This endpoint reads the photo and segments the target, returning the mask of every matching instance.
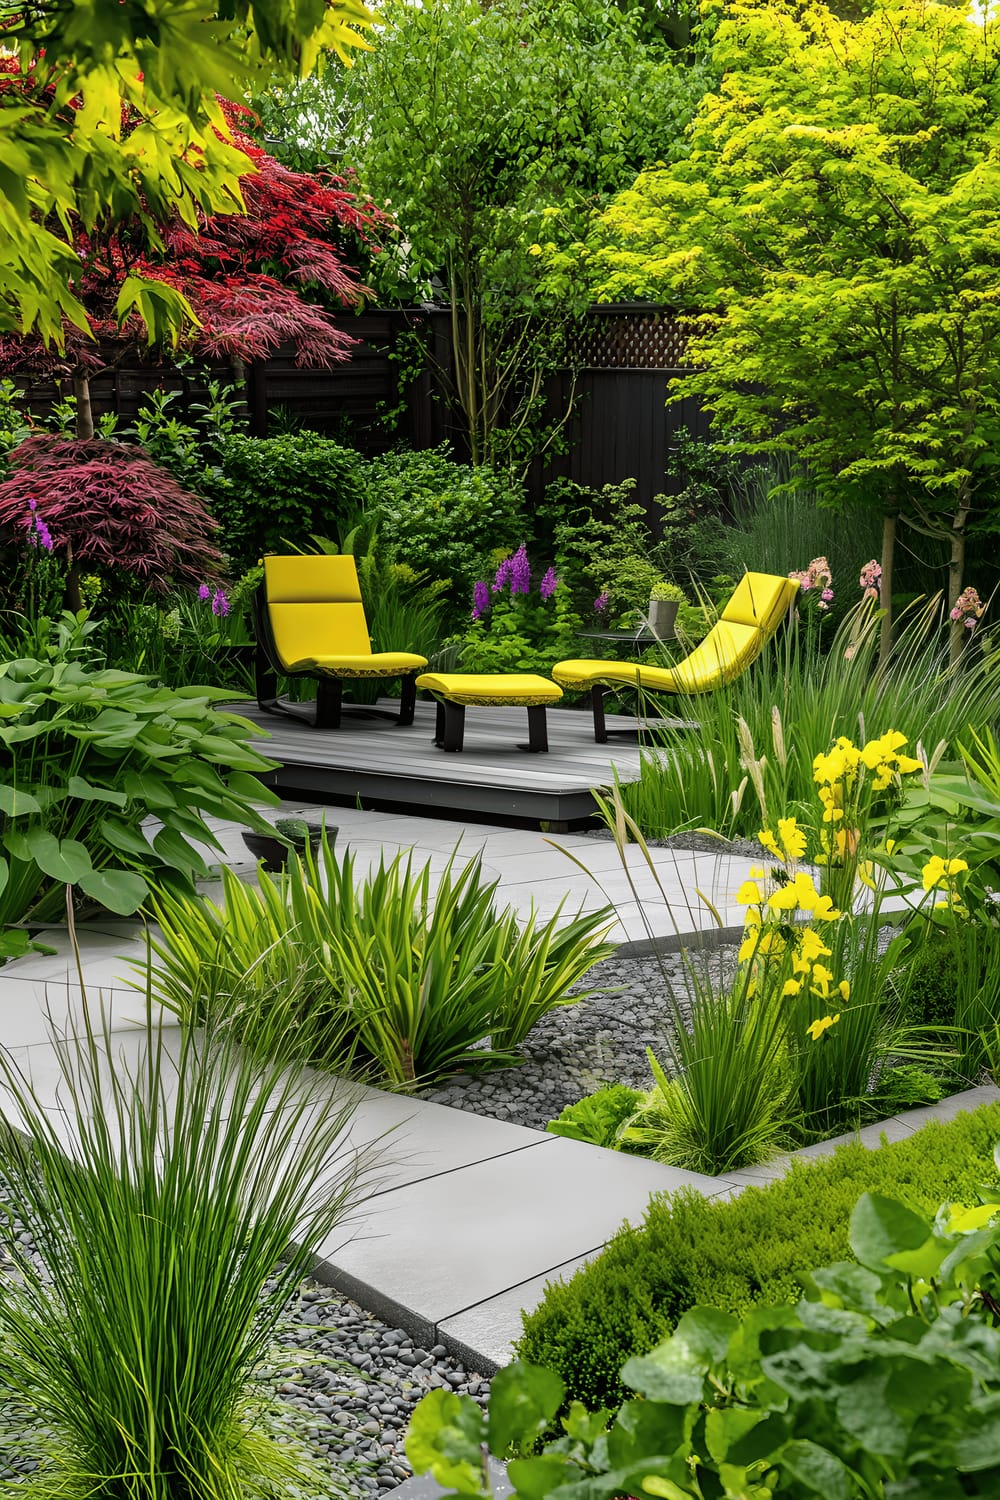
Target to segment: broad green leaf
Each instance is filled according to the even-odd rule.
[[[147,861],[154,857],[151,846],[139,829],[121,819],[109,815],[102,820],[99,826],[101,835],[107,844],[121,852]]]
[[[622,1381],[649,1400],[686,1406],[701,1400],[708,1366],[706,1362],[694,1353],[682,1342],[676,1344],[669,1338],[648,1355],[633,1357],[622,1368]]]
[[[208,872],[204,859],[184,838],[177,830],[169,826],[165,826],[156,833],[153,839],[153,846],[157,854],[166,862],[176,868],[204,877]]]
[[[545,1500],[563,1485],[567,1484],[577,1477],[579,1470],[564,1458],[554,1455],[543,1454],[536,1457],[510,1460],[507,1465],[507,1476],[515,1487],[516,1495],[524,1500]]]
[[[510,1446],[523,1447],[546,1430],[562,1402],[565,1390],[563,1382],[554,1371],[519,1361],[498,1371],[491,1385],[488,1427],[488,1440],[491,1451],[499,1455],[505,1454]]]
[[[67,785],[68,795],[80,800],[105,802],[123,809],[128,800],[124,793],[111,788],[96,786],[77,774],[69,778]]]
[[[708,1410],[705,1421],[706,1445],[711,1456],[716,1463],[730,1463],[745,1467],[775,1452],[788,1437],[783,1418],[778,1414],[735,1407]]]
[[[60,840],[52,833],[39,827],[34,827],[21,834],[9,832],[4,836],[4,842],[11,853],[20,859],[31,860],[49,877],[61,883],[74,884],[92,867],[91,857],[86,847],[75,840]]]
[[[463,1494],[479,1495],[484,1481],[483,1453],[486,1436],[486,1419],[472,1398],[448,1391],[433,1390],[419,1403],[411,1419],[405,1442],[406,1455],[416,1474],[431,1473],[438,1484]]]
[[[23,816],[27,814],[41,812],[42,808],[40,802],[28,792],[7,784],[0,784],[0,812],[12,817]]]
[[[921,1274],[912,1263],[905,1268],[900,1265],[900,1257],[905,1256],[912,1261],[915,1256],[929,1250],[930,1275],[939,1265],[947,1248],[934,1246],[931,1228],[927,1221],[902,1204],[875,1193],[864,1193],[852,1213],[850,1223],[850,1243],[852,1251],[862,1265],[878,1269],[890,1265]]]
[[[129,871],[115,869],[89,870],[78,882],[84,893],[108,909],[121,915],[130,915],[138,909],[149,893],[147,883],[138,875]]]
[[[685,1449],[691,1425],[689,1409],[678,1405],[648,1401],[625,1402],[608,1432],[607,1449],[609,1463],[613,1468],[634,1467],[656,1456],[671,1456],[679,1449]]]
[[[857,1493],[856,1483],[849,1469],[835,1454],[809,1440],[796,1440],[787,1444],[777,1457],[780,1467],[795,1477],[808,1493],[813,1493],[825,1500],[853,1500]]]
[[[739,1326],[736,1318],[716,1308],[704,1306],[697,1306],[684,1313],[674,1329],[673,1339],[682,1341],[694,1355],[704,1360],[707,1366],[718,1365],[725,1359],[730,1341]]]

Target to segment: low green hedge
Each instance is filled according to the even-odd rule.
[[[692,1190],[652,1198],[642,1227],[625,1226],[598,1257],[566,1283],[551,1284],[540,1307],[526,1315],[517,1357],[558,1370],[567,1387],[567,1401],[580,1400],[590,1409],[618,1406],[626,1396],[618,1374],[626,1359],[649,1351],[669,1333],[685,1310],[704,1303],[740,1316],[755,1302],[797,1301],[801,1288],[801,1271],[849,1257],[848,1226],[851,1211],[863,1191],[876,1191],[927,1211],[945,1199],[976,1203],[981,1186],[997,1183],[992,1147],[1000,1138],[1000,1105],[988,1105],[944,1125],[934,1121],[907,1139],[870,1152],[859,1144],[842,1145],[830,1157],[794,1161],[786,1176],[761,1188],[751,1187],[732,1200],[709,1200]]]

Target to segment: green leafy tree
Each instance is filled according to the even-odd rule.
[[[665,31],[643,28],[641,12],[592,0],[496,0],[443,0],[425,6],[387,0],[378,46],[359,59],[341,94],[316,111],[321,120],[333,112],[350,135],[363,186],[395,215],[402,234],[393,277],[383,276],[380,290],[429,298],[451,310],[454,391],[473,463],[522,461],[556,437],[558,419],[545,430],[543,376],[562,356],[567,316],[586,303],[586,286],[545,266],[541,245],[564,246],[579,238],[590,210],[627,182],[644,163],[671,156],[704,86],[704,71],[697,59],[671,49]],[[313,140],[326,138],[314,119],[305,128]]]
[[[62,343],[64,319],[86,331],[86,317],[74,283],[79,270],[74,238],[137,217],[156,244],[159,229],[178,214],[194,230],[201,216],[237,211],[243,206],[239,182],[248,160],[235,144],[218,97],[236,97],[277,67],[295,74],[309,73],[331,50],[347,61],[349,50],[365,44],[360,31],[372,18],[361,0],[146,0],[142,3],[108,4],[105,0],[41,1],[0,0],[0,63],[9,83],[0,96],[0,329],[35,332],[54,344]],[[116,302],[119,317],[138,311],[154,338],[163,339],[190,319],[190,308],[179,291],[157,280],[126,276]],[[69,101],[73,101],[71,130],[66,126]]]
[[[675,393],[701,396],[726,427],[738,429],[748,451],[782,451],[800,458],[827,501],[878,503],[884,516],[882,591],[885,646],[889,643],[893,556],[899,520],[949,540],[949,602],[961,594],[969,523],[981,524],[1000,440],[1000,304],[996,295],[999,261],[1000,27],[995,19],[917,0],[886,0],[860,21],[843,20],[824,8],[735,0],[717,31],[713,56],[724,80],[702,103],[690,130],[688,155],[645,173],[605,211],[593,247],[602,294],[657,297],[691,309],[695,336],[689,349],[698,372],[676,384]],[[952,628],[953,656],[961,650],[961,623]]]

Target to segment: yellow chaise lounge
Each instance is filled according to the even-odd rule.
[[[656,667],[635,663],[593,659],[562,661],[553,667],[551,677],[565,689],[591,689],[596,742],[608,742],[604,710],[604,692],[610,687],[631,687],[642,692],[695,694],[709,692],[733,680],[749,666],[785,618],[800,585],[790,578],[748,572],[743,576],[713,629],[690,654],[671,667]]]
[[[413,724],[416,674],[428,665],[426,657],[409,652],[373,652],[354,559],[350,554],[269,556],[264,558],[264,578],[255,595],[257,642],[255,669],[258,704],[264,711],[312,719],[311,705],[290,703],[277,697],[277,675],[311,677],[317,681],[314,725],[319,728],[339,728],[342,709],[342,687],[344,680],[402,678],[398,725]]]

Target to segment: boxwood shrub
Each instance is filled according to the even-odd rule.
[[[364,460],[360,453],[314,432],[306,431],[264,438],[232,433],[220,442],[219,466],[205,488],[213,513],[222,525],[221,543],[231,560],[232,571],[237,574],[253,566],[264,553],[288,551],[288,545],[308,547],[310,534],[319,534],[337,540],[341,532],[353,523],[362,507]]]
[[[839,1147],[830,1157],[794,1160],[786,1177],[762,1187],[749,1187],[734,1199],[709,1200],[692,1190],[652,1198],[642,1226],[625,1226],[598,1257],[566,1283],[552,1283],[538,1308],[526,1315],[517,1353],[523,1360],[556,1368],[567,1386],[567,1401],[580,1400],[590,1409],[618,1406],[626,1396],[618,1374],[626,1359],[649,1351],[669,1333],[685,1310],[704,1303],[740,1315],[756,1302],[797,1301],[807,1268],[849,1258],[848,1227],[851,1211],[862,1192],[874,1190],[922,1210],[932,1210],[944,1199],[976,1203],[981,1186],[997,1184],[992,1148],[1000,1138],[1000,1105],[989,1105],[945,1123],[932,1122],[907,1139],[871,1151],[856,1143]]]

